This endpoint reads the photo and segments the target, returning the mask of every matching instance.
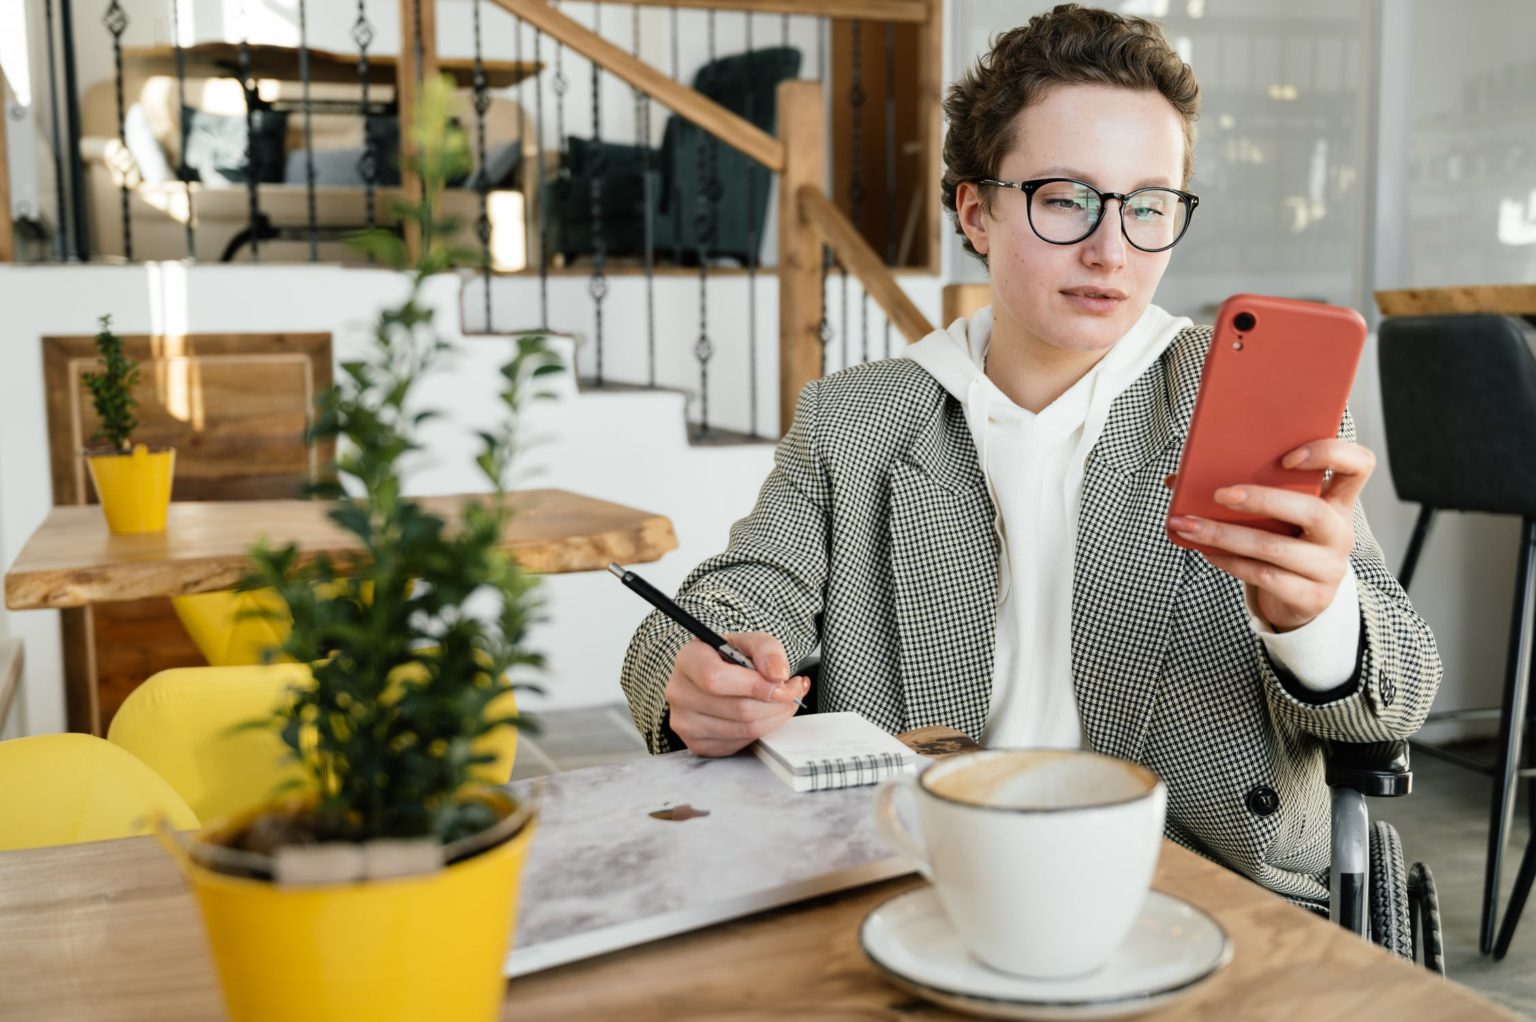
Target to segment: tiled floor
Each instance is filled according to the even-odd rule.
[[[1401,800],[1376,800],[1371,803],[1373,818],[1391,820],[1400,830],[1409,862],[1423,860],[1432,868],[1440,894],[1449,973],[1451,977],[1533,1019],[1536,1012],[1536,905],[1518,930],[1507,959],[1497,964],[1476,952],[1490,783],[1485,777],[1421,754],[1414,756],[1415,793]],[[624,704],[613,705],[538,713],[542,734],[521,739],[513,779],[629,759],[647,754]],[[1523,804],[1506,861],[1503,895],[1506,899],[1529,830]]]

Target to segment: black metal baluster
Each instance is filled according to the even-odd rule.
[[[606,242],[603,219],[603,190],[606,161],[601,132],[601,102],[602,68],[594,60],[591,64],[591,81],[592,135],[590,177],[590,212],[592,223],[593,269],[589,284],[589,293],[593,302],[596,384],[601,387],[604,381],[604,335],[603,302],[607,294],[606,263]],[[601,3],[592,2],[593,32],[600,36],[602,11]]]
[[[696,223],[698,239],[699,275],[700,330],[694,353],[699,364],[701,409],[699,431],[706,438],[710,433],[709,414],[708,366],[715,349],[708,330],[708,262],[714,234],[718,197],[717,158],[713,135],[701,130],[698,157],[699,177],[702,185],[696,205],[697,212]],[[716,12],[711,8],[707,13],[708,61],[712,64],[716,58]]]
[[[568,162],[569,158],[565,127],[565,98],[569,84],[563,69],[564,45],[557,39],[555,43],[555,74],[551,84],[555,95],[555,108],[558,175],[561,183],[562,194],[568,194],[572,175]],[[551,5],[554,9],[559,10],[558,0],[552,0]]]
[[[894,267],[897,259],[897,237],[895,226],[899,221],[896,208],[896,174],[895,95],[896,88],[895,57],[896,28],[894,22],[888,22],[885,27],[885,209],[882,218],[885,234],[885,262],[888,267]],[[888,317],[884,317],[884,355],[889,358],[892,352],[892,325]]]
[[[556,96],[556,122],[557,146],[561,155],[561,178],[567,178],[571,175],[566,163],[566,141],[564,111],[564,100],[569,85],[563,69],[564,49],[563,43],[556,39],[555,74],[552,85]],[[551,5],[558,10],[558,1]]]
[[[71,224],[74,240],[74,257],[88,261],[90,254],[83,162],[80,149],[82,136],[76,56],[71,0],[61,0],[59,11],[60,17],[60,40],[63,58],[63,90],[68,130],[67,143],[63,148],[68,155],[67,162],[69,169]]]
[[[517,160],[518,176],[524,195],[523,209],[524,241],[524,271],[528,269],[528,255],[531,250],[534,228],[532,204],[530,198],[534,190],[528,185],[535,180],[527,175],[538,173],[540,168],[536,160],[531,167],[527,157],[527,122],[525,102],[525,86],[526,76],[523,71],[523,42],[524,24],[521,18],[514,15],[514,61],[518,69],[515,89],[518,129],[517,140],[518,156]]]
[[[490,101],[487,78],[483,60],[481,0],[472,0],[473,55],[472,90],[476,124],[476,147],[477,187],[479,209],[475,229],[480,248],[485,332],[493,332],[490,241],[491,227],[488,211],[488,199],[489,181],[487,163],[485,128],[485,117]]]
[[[178,106],[177,120],[182,140],[177,173],[183,184],[186,206],[185,237],[188,259],[195,259],[195,230],[193,220],[194,211],[192,189],[185,162],[186,116],[187,109],[185,87],[186,74],[185,63],[185,54],[180,40],[179,21],[180,0],[170,0],[171,17],[170,22],[176,69]]]
[[[49,83],[50,137],[56,193],[56,204],[58,220],[54,247],[56,260],[63,261],[69,258],[68,204],[64,178],[65,164],[59,122],[59,103],[57,81],[56,37],[54,23],[52,0],[44,0],[45,33],[47,40],[47,71]]]
[[[648,386],[656,387],[655,307],[654,282],[654,184],[652,175],[651,98],[641,89],[635,88],[633,92],[636,105],[636,137],[641,153],[642,180],[641,209],[643,229],[643,252],[646,295],[647,370]],[[641,60],[641,23],[640,4],[632,6],[633,57]]]
[[[126,151],[125,128],[125,91],[121,42],[121,38],[130,20],[117,0],[111,0],[102,20],[113,38],[113,49],[118,139]],[[120,199],[125,259],[131,262],[134,256],[130,207],[130,186],[126,173],[120,184]]]
[[[758,435],[757,344],[757,294],[758,242],[756,212],[757,207],[756,188],[758,167],[749,161],[745,169],[747,192],[748,259],[747,266],[748,288],[749,408],[749,433],[754,437]],[[745,46],[748,63],[748,78],[754,78],[755,60],[753,33],[753,14],[749,10],[745,14]],[[755,123],[753,94],[750,89],[747,94],[746,111],[747,120]]]
[[[534,80],[535,88],[534,133],[537,145],[538,158],[532,171],[535,175],[538,208],[540,297],[540,326],[547,331],[549,327],[548,281],[549,277],[548,189],[544,178],[542,157],[543,149],[544,100],[542,57],[542,31],[535,29],[533,37],[533,62],[539,69]]]
[[[862,22],[854,20],[851,27],[852,50],[851,59],[852,82],[849,92],[851,115],[850,133],[851,149],[849,195],[852,221],[857,231],[863,236],[862,210],[865,193],[862,176],[863,112],[867,97],[863,85]],[[861,286],[861,361],[869,361],[868,334],[869,307],[867,291]]]
[[[682,247],[682,213],[683,197],[680,188],[670,198],[673,221],[673,265],[681,266],[683,260]],[[681,83],[679,16],[677,7],[674,3],[670,12],[671,42],[671,76],[673,80]]]
[[[379,155],[376,151],[374,133],[371,128],[369,48],[375,36],[374,30],[366,15],[366,0],[358,0],[357,15],[350,35],[358,48],[358,71],[360,83],[360,112],[362,120],[364,145],[357,166],[365,187],[365,222],[367,229],[372,230],[376,223],[376,191],[379,167]]]
[[[241,38],[239,49],[240,79],[244,95],[245,117],[247,137],[246,150],[248,223],[247,227],[252,261],[259,261],[262,218],[259,202],[259,194],[254,151],[254,110],[259,99],[256,82],[252,78],[245,0],[240,1]]]
[[[312,124],[312,108],[310,90],[310,55],[307,34],[307,0],[299,0],[298,9],[300,36],[299,62],[300,66],[301,101],[305,149],[307,222],[311,262],[318,262],[318,224],[316,194],[316,173],[314,159]],[[255,173],[252,165],[250,172]]]

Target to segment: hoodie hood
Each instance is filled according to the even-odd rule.
[[[985,367],[993,320],[991,306],[982,309],[969,319],[959,318],[946,329],[937,330],[906,349],[903,356],[917,362],[962,406],[985,474],[990,475],[985,454],[990,423],[1007,424],[1033,421],[1036,430],[1056,437],[1083,427],[1083,458],[1097,440],[1114,400],[1161,356],[1180,331],[1193,325],[1187,317],[1174,317],[1156,305],[1149,305],[1137,322],[1086,375],[1037,415],[1019,407],[986,376]]]
[[[961,404],[994,509],[994,526],[1004,551],[998,601],[1007,600],[1016,566],[1011,563],[1018,544],[1011,543],[1004,521],[1018,518],[1018,501],[1023,498],[1016,492],[1021,460],[1036,467],[1025,470],[1055,494],[1040,498],[1060,502],[1051,515],[1067,529],[1063,539],[1070,569],[1084,469],[1088,454],[1100,436],[1114,400],[1164,353],[1178,333],[1192,325],[1190,319],[1172,316],[1157,306],[1149,306],[1137,322],[1089,372],[1038,414],[1019,407],[986,376],[985,367],[992,326],[992,308],[983,308],[968,320],[962,318],[907,348],[903,356],[918,363]]]

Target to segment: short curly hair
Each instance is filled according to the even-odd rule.
[[[949,88],[943,107],[948,126],[943,150],[944,166],[941,201],[967,251],[986,262],[986,256],[976,251],[960,227],[956,200],[959,183],[997,176],[1001,161],[1016,144],[1015,117],[1057,85],[1092,84],[1158,91],[1173,107],[1182,121],[1185,136],[1184,183],[1193,173],[1193,123],[1198,116],[1199,89],[1192,69],[1176,54],[1155,22],[1067,2],[995,38],[990,51]],[[991,212],[984,192],[983,207]]]

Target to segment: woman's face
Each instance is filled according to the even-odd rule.
[[[1106,200],[1102,221],[1090,237],[1074,245],[1051,245],[1037,236],[1030,226],[1023,192],[992,186],[990,215],[982,210],[976,185],[962,184],[956,197],[962,227],[977,251],[988,255],[996,324],[1002,334],[1065,352],[1104,352],[1129,331],[1148,306],[1167,267],[1171,252],[1147,253],[1129,246],[1121,230],[1119,200]],[[1181,121],[1173,106],[1156,91],[1094,85],[1059,85],[1017,115],[1014,145],[998,168],[997,178],[1012,182],[1060,176],[1078,179],[1104,191],[1126,193],[1152,184],[1181,189],[1185,143]]]

